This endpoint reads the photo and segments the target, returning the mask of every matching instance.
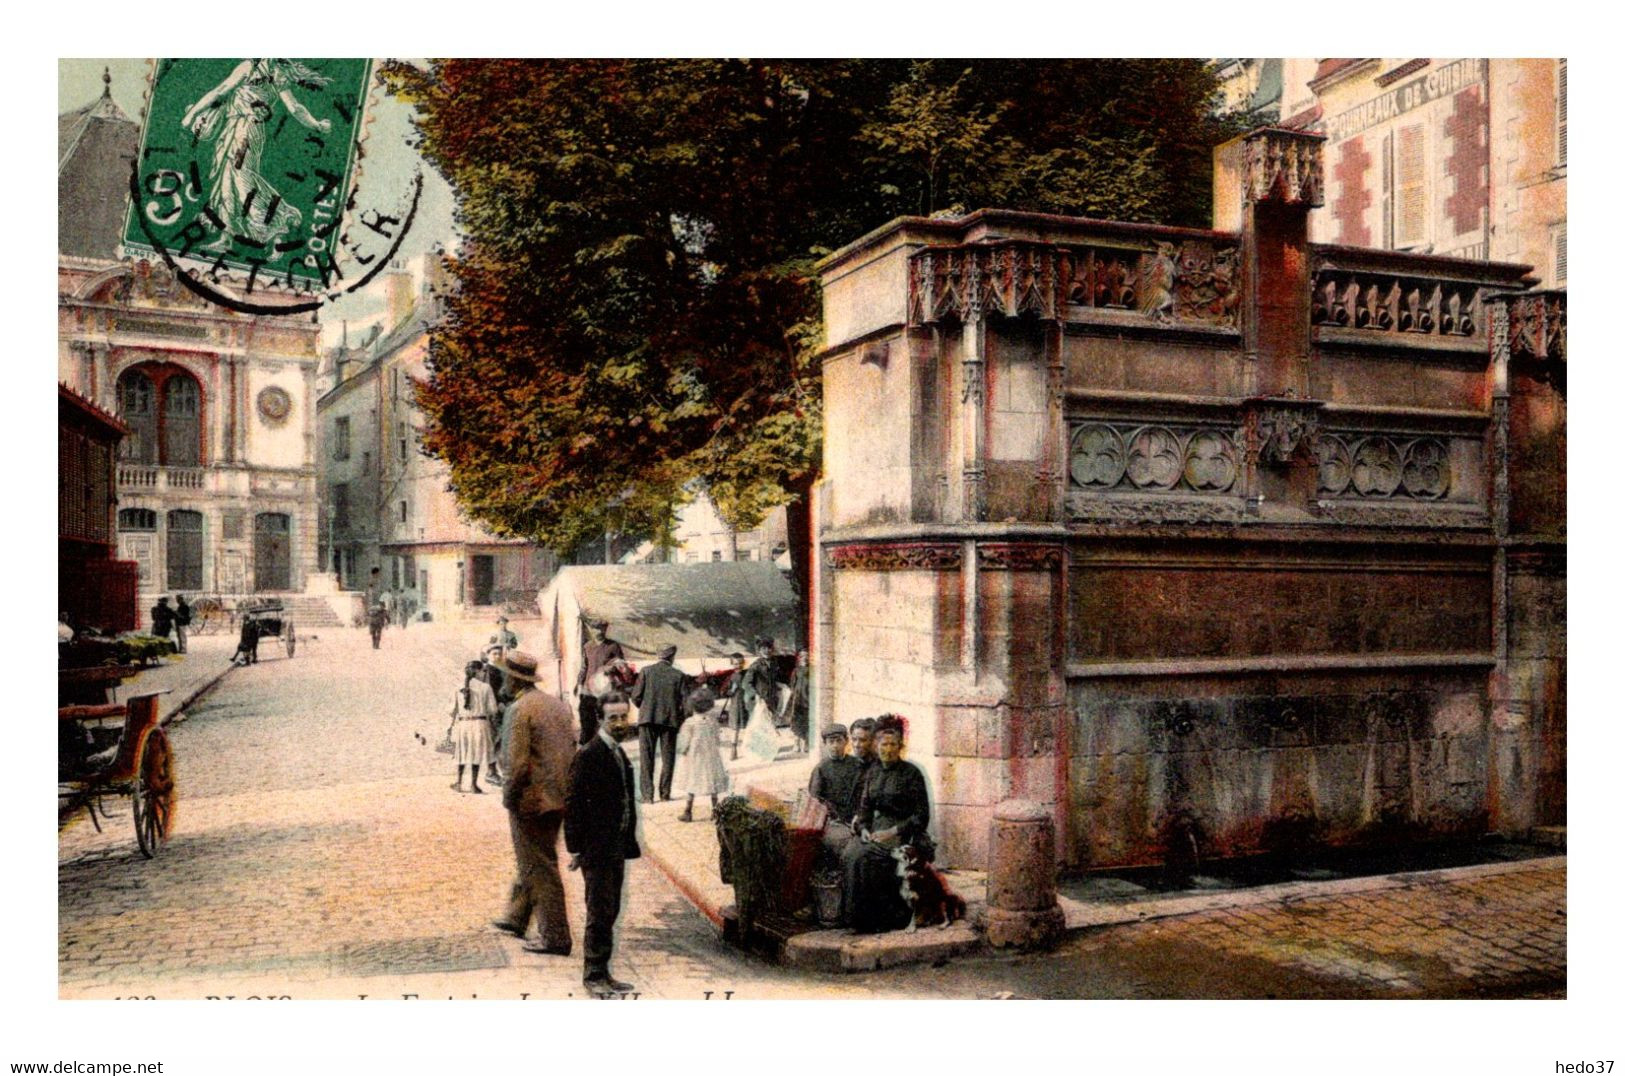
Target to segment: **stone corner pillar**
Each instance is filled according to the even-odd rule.
[[[987,880],[987,905],[984,924],[988,943],[994,947],[1032,950],[1053,948],[1064,934],[1065,920],[1056,897],[1056,848],[1054,824],[1049,807],[1031,800],[1005,800],[995,807],[990,836],[990,856]]]
[[[1242,138],[1244,335],[1249,368],[1248,395],[1307,397],[1310,336],[1310,270],[1308,254],[1308,220],[1311,209],[1324,203],[1322,160],[1323,135],[1265,127]]]

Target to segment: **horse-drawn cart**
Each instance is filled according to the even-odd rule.
[[[136,840],[143,855],[152,859],[168,839],[173,821],[176,792],[173,752],[167,735],[159,723],[158,692],[134,695],[125,702],[78,702],[59,706],[59,828],[84,809],[99,833],[102,819],[113,818],[102,800],[108,796],[130,796]],[[102,694],[136,669],[117,665],[59,669],[60,699]]]
[[[281,642],[288,658],[294,656],[297,644],[297,637],[292,619],[284,616],[284,607],[282,602],[274,600],[260,600],[244,606],[243,616],[252,621],[258,640],[277,637]]]

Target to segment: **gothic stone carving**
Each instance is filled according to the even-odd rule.
[[[1237,498],[1200,497],[1174,494],[1150,496],[1119,491],[1110,495],[1073,490],[1067,496],[1068,519],[1075,523],[1128,524],[1235,524],[1243,518],[1242,502]]]
[[[961,566],[962,552],[960,545],[943,543],[907,542],[884,542],[842,545],[830,547],[831,562],[835,568],[845,570],[872,570],[885,571],[908,570],[946,570],[957,569]]]
[[[1172,427],[1159,425],[1132,426],[1093,421],[1076,424],[1071,435],[1070,473],[1074,487],[1102,491],[1120,488],[1154,492],[1180,489],[1216,495],[1231,490],[1239,476],[1238,456],[1231,432],[1215,428]]]
[[[1262,461],[1279,464],[1287,463],[1303,444],[1313,445],[1319,433],[1321,402],[1284,396],[1260,398],[1247,402],[1247,425],[1249,448]]]
[[[915,325],[950,319],[969,321],[984,313],[1015,317],[1029,314],[1046,319],[1059,319],[1076,310],[1106,310],[1142,318],[1149,324],[1235,327],[1237,323],[1239,248],[1233,244],[1200,239],[1171,239],[1137,247],[1065,248],[1019,241],[934,248],[917,253],[910,261],[909,317]]]
[[[1311,324],[1319,326],[1360,329],[1375,333],[1444,337],[1481,338],[1483,331],[1483,291],[1476,284],[1411,277],[1363,274],[1348,270],[1322,269],[1313,275],[1311,302]]]
[[[1045,570],[1060,569],[1063,561],[1063,549],[1057,545],[1030,543],[990,543],[977,545],[978,564],[980,568],[992,570]]]
[[[1566,292],[1547,292],[1536,294],[1510,297],[1506,299],[1507,344],[1511,361],[1520,369],[1566,394]]]
[[[1440,439],[1429,437],[1397,440],[1381,434],[1322,433],[1316,443],[1319,466],[1319,492],[1329,495],[1379,499],[1405,497],[1420,500],[1438,500],[1451,490],[1452,478],[1449,450]]]
[[[1264,129],[1249,135],[1244,142],[1244,181],[1248,201],[1254,203],[1270,201],[1310,207],[1324,204],[1321,158],[1322,136],[1288,130]]]

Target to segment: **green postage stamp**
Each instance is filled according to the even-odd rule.
[[[370,59],[160,59],[154,71],[123,237],[125,249],[204,263],[214,275],[230,269],[245,274],[250,292],[261,286],[307,292],[330,287],[336,274],[341,225],[358,161],[358,138],[371,69]]]

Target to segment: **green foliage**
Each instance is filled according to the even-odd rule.
[[[1200,61],[833,61],[667,60],[587,61],[448,60],[385,68],[393,91],[417,105],[423,152],[453,186],[464,243],[447,265],[458,286],[430,343],[431,376],[417,393],[428,420],[424,447],[446,461],[462,508],[498,533],[537,539],[565,552],[606,531],[658,539],[692,489],[707,488],[727,522],[743,530],[811,486],[820,463],[820,305],[815,260],[900,214],[988,206],[1199,225],[1205,223],[1210,148],[1231,132],[1207,115],[1213,79]]]

